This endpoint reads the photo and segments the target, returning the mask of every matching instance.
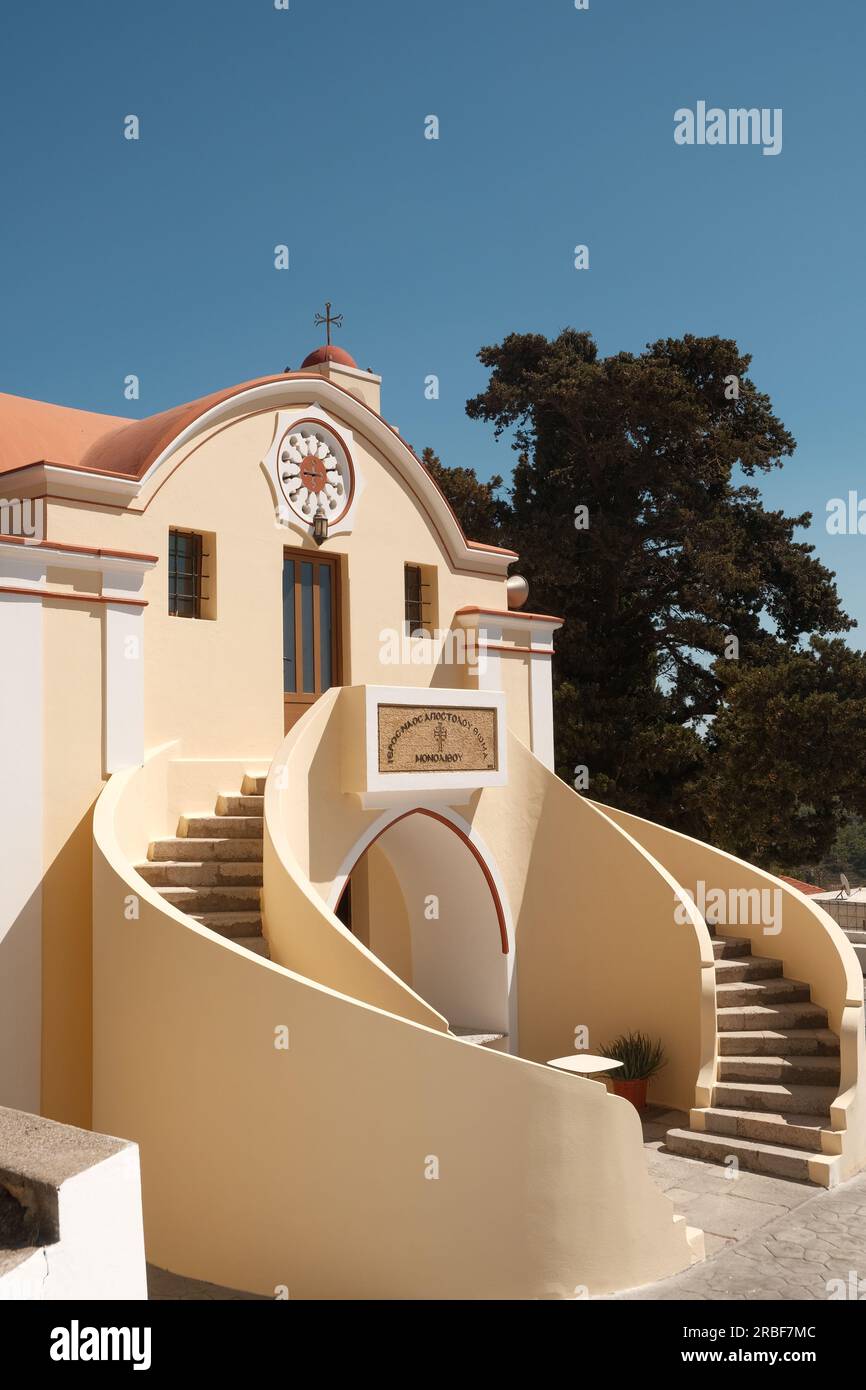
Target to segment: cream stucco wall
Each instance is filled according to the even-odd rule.
[[[510,1026],[508,964],[502,945],[493,898],[481,868],[465,844],[448,825],[433,817],[415,814],[405,817],[387,829],[373,848],[387,857],[399,883],[411,934],[412,987],[455,1027],[508,1035]]]
[[[512,734],[508,741],[508,784],[474,793],[469,804],[440,809],[460,831],[476,837],[500,888],[509,933],[508,990],[512,1005],[509,1031],[518,1038],[520,1055],[540,1062],[574,1051],[577,1028],[588,1029],[588,1049],[597,1051],[618,1033],[637,1028],[661,1039],[669,1064],[652,1082],[651,1098],[684,1109],[707,1102],[715,1058],[715,983],[713,954],[706,926],[693,908],[680,924],[674,913],[678,884],[668,871],[606,814],[570,790]],[[343,792],[343,775],[364,732],[356,713],[362,706],[355,688],[329,693],[292,731],[276,756],[267,783],[264,894],[266,928],[278,961],[322,983],[376,1003],[371,981],[360,977],[359,945],[328,910],[368,841],[404,809],[365,810],[359,798]],[[412,1018],[414,1005],[398,1001],[388,1006]]]
[[[180,1273],[270,1295],[286,1289],[291,1298],[570,1298],[646,1282],[685,1267],[694,1255],[684,1227],[646,1173],[638,1118],[632,1107],[596,1084],[466,1044],[408,1017],[413,1000],[363,963],[363,950],[333,953],[328,915],[298,867],[285,876],[292,929],[320,937],[326,968],[363,990],[389,990],[402,1016],[245,952],[181,915],[133,873],[122,847],[143,801],[158,800],[168,772],[165,753],[139,770],[115,774],[97,805],[94,834],[94,1113],[96,1124],[134,1139],[140,1145],[148,1258]],[[124,904],[132,892],[140,903],[138,919],[124,925]]]
[[[331,913],[321,915],[324,901],[335,903],[361,851],[353,852],[359,836],[374,825],[378,813],[360,810],[356,798],[341,794],[343,739],[352,735],[351,722],[342,718],[347,691],[333,689],[321,698],[287,736],[271,766],[265,793],[263,921],[273,961],[375,1006],[444,1031],[448,1022]]]
[[[709,1092],[715,1054],[714,965],[709,936],[698,914],[691,909],[684,924],[676,922],[674,908],[677,882],[665,868],[600,810],[575,793],[513,737],[509,741],[509,785],[484,791],[470,820],[499,863],[516,924],[520,1054],[539,1060],[565,1054],[575,1048],[575,1029],[585,1029],[590,1051],[596,1052],[620,1033],[637,1029],[660,1039],[669,1061],[650,1084],[650,1100],[686,1110]]]
[[[352,535],[337,535],[319,547],[293,529],[276,524],[270,484],[260,465],[274,437],[276,411],[269,409],[223,422],[178,450],[129,509],[119,514],[56,501],[48,507],[49,534],[63,542],[156,554],[161,562],[145,577],[145,741],[148,748],[182,736],[188,755],[207,758],[275,750],[283,734],[282,673],[282,565],[285,546],[341,557],[344,580],[344,683],[454,685],[454,672],[440,666],[391,662],[392,649],[379,637],[382,631],[402,633],[404,617],[403,566],[407,562],[437,566],[438,609],[443,627],[448,627],[457,608],[473,604],[507,608],[505,579],[455,568],[428,516],[394,464],[355,428],[353,460],[364,482]],[[216,619],[195,621],[167,616],[167,535],[172,526],[215,534],[216,553],[211,580],[217,589]],[[339,427],[343,419],[329,401],[328,411]]]
[[[385,852],[378,844],[373,844],[352,872],[352,929],[377,957],[407,984],[413,984],[413,971],[411,930],[405,902],[398,878]]]
[[[143,579],[144,746],[150,750],[177,741],[188,763],[236,759],[241,766],[266,768],[283,735],[281,582],[284,546],[320,553],[309,538],[276,524],[270,486],[261,464],[275,433],[278,403],[264,408],[238,401],[170,453],[141,492],[127,507],[50,498],[46,507],[47,537],[62,544],[157,555],[158,563]],[[47,1114],[82,1125],[90,1121],[89,811],[105,777],[104,641],[106,605],[45,600],[44,829],[45,894],[41,910],[44,954],[41,1061],[34,1041],[33,1072],[42,1071],[42,1106]],[[442,663],[384,665],[381,631],[403,628],[403,566],[408,560],[437,568],[437,610],[445,627],[458,607],[473,603],[507,607],[503,562],[499,578],[454,564],[442,533],[385,451],[353,421],[355,467],[363,481],[353,533],[328,540],[320,552],[339,557],[342,571],[344,682],[353,679],[413,685],[472,685],[475,677]],[[213,534],[216,555],[209,557],[217,617],[195,621],[168,616],[167,537],[172,526]],[[99,594],[102,575],[83,560],[81,570],[49,568],[47,576],[54,591]],[[320,397],[337,427],[344,426],[345,400],[312,382],[306,402],[295,395],[290,408],[300,411]],[[378,385],[350,375],[340,382],[377,407]],[[151,836],[175,832],[164,806]],[[200,802],[179,809],[211,810],[204,787]],[[41,908],[34,898],[27,909],[37,919]],[[38,981],[39,961],[29,969]]]
[[[507,696],[508,726],[520,740],[528,746],[531,742],[530,679],[529,657],[524,654],[509,654],[504,652],[500,654],[499,669],[500,686]]]

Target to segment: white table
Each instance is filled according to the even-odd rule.
[[[621,1067],[624,1063],[612,1059],[583,1052],[578,1052],[564,1057],[549,1060],[546,1065],[582,1076],[591,1077],[599,1073],[611,1072]]]

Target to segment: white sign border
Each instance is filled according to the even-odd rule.
[[[453,792],[463,793],[507,784],[507,748],[504,692],[497,692],[436,687],[424,688],[397,686],[365,686],[365,786],[359,789],[369,805],[397,804],[413,799],[428,799],[435,792],[439,801],[446,798],[453,801]],[[380,772],[378,765],[378,711],[380,706],[396,704],[410,707],[492,709],[496,717],[496,739],[498,768],[494,771],[414,772]]]

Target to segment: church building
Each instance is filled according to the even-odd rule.
[[[831,1186],[866,1163],[863,990],[857,959],[838,927],[795,888],[712,847],[583,797],[554,774],[552,675],[559,616],[536,611],[514,553],[467,538],[439,487],[380,408],[380,377],[328,342],[293,371],[244,382],[137,421],[0,394],[0,719],[4,737],[0,803],[0,1103],[139,1144],[147,1258],[172,1272],[272,1297],[313,1298],[575,1298],[643,1284],[686,1268],[703,1247],[647,1173],[638,1111],[596,1079],[547,1063],[599,1052],[618,1035],[637,1030],[661,1042],[667,1063],[650,1084],[650,1099],[689,1116],[666,1140],[674,1151]],[[743,909],[715,920],[695,906],[701,883]],[[777,890],[784,910],[770,932],[748,905]]]

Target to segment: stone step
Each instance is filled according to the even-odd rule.
[[[227,837],[248,839],[257,838],[261,840],[263,836],[263,816],[198,815],[193,814],[180,816],[177,833],[181,837],[208,838],[223,838]]]
[[[241,791],[243,795],[263,795],[265,790],[266,774],[250,774],[248,773],[244,775]]]
[[[256,955],[265,959],[270,959],[268,944],[264,938],[260,936],[256,937],[239,937],[228,937],[236,946],[240,946]]]
[[[720,1057],[718,1080],[724,1082],[770,1082],[784,1085],[799,1084],[838,1086],[840,1078],[840,1061],[838,1056],[807,1056],[753,1055],[731,1056]]]
[[[199,861],[193,860],[185,861],[163,860],[136,865],[136,870],[148,883],[155,887],[184,886],[188,887],[205,886],[262,886],[262,864],[249,861]]]
[[[195,913],[189,914],[193,919],[217,933],[232,939],[260,936],[262,932],[262,917],[260,912],[230,911]]]
[[[741,1168],[763,1174],[804,1181],[815,1181],[824,1186],[831,1186],[838,1159],[825,1155],[809,1154],[792,1147],[764,1144],[749,1140],[726,1136],[719,1136],[691,1130],[674,1129],[667,1132],[665,1143],[668,1150],[683,1156],[723,1163],[735,1155]]]
[[[711,936],[714,955],[717,960],[735,958],[749,955],[751,951],[751,941],[747,938]]]
[[[260,912],[261,902],[261,889],[256,886],[203,886],[199,887],[179,886],[160,889],[162,897],[181,911],[196,916],[206,913],[237,912]]]
[[[449,1032],[461,1040],[480,1046],[486,1046],[501,1041],[509,1035],[496,1032],[489,1032],[473,1027],[465,1027],[449,1025]]]
[[[827,1014],[825,1009],[813,1003],[782,1003],[729,1007],[721,1006],[721,1001],[717,1001],[717,1028],[719,1032],[744,1031],[762,1031],[768,1029],[790,1030],[799,1028],[810,1029],[825,1029],[827,1024]]]
[[[729,984],[717,982],[717,1006],[721,1008],[756,1005],[765,1006],[783,1003],[809,1003],[811,998],[809,985],[800,981],[779,978],[752,982],[745,981]]]
[[[690,1121],[695,1127],[695,1132],[747,1139],[759,1143],[821,1152],[822,1146],[821,1134],[823,1129],[829,1128],[829,1122],[813,1115],[760,1113],[746,1110],[727,1109],[719,1107],[708,1107],[691,1112]]]
[[[234,817],[241,816],[262,817],[264,798],[261,794],[220,794],[216,800],[216,815]]]
[[[774,1083],[725,1082],[715,1082],[713,1089],[712,1104],[714,1108],[725,1108],[780,1113],[816,1114],[822,1116],[829,1116],[830,1105],[835,1101],[838,1093],[838,1086],[808,1085],[786,1085]]]
[[[165,862],[242,861],[262,863],[263,847],[262,838],[224,838],[217,836],[202,838],[184,836],[157,840],[151,843],[148,852],[148,860],[152,862]]]
[[[727,1032],[717,1034],[720,1056],[839,1056],[839,1039],[830,1029],[813,1029],[768,1029],[761,1031]]]
[[[778,978],[782,977],[782,963],[776,960],[751,956],[729,959],[724,958],[717,961],[715,968],[717,985]]]

